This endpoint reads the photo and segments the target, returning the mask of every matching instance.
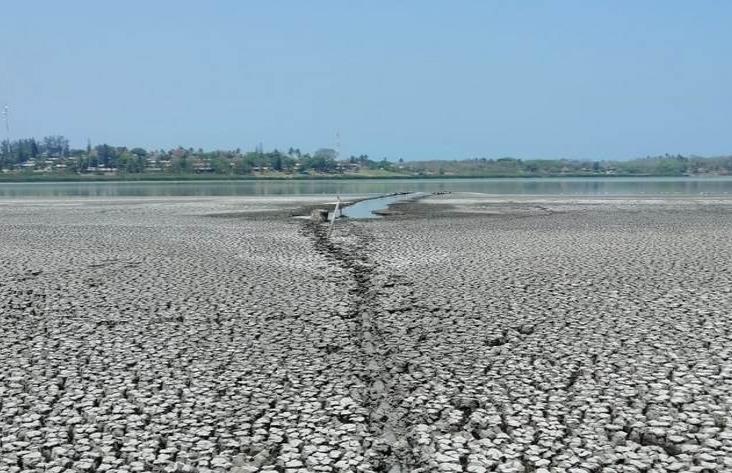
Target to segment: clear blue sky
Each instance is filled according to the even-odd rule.
[[[10,104],[13,138],[63,133],[77,146],[103,143],[151,147],[253,148],[261,141],[265,149],[299,147],[304,151],[333,146],[340,131],[343,153],[409,159],[492,157],[609,159],[665,153],[732,154],[732,1],[621,0],[589,1],[283,1],[47,1],[3,2],[0,35],[0,102]]]

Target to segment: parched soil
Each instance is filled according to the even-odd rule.
[[[290,208],[241,209],[233,202],[149,202],[83,205],[35,204],[0,207],[0,471],[199,472],[317,471],[328,472],[651,472],[732,471],[732,207],[722,200],[657,202],[461,201],[450,195],[393,205],[387,219],[339,222],[330,238],[326,226],[289,218]]]

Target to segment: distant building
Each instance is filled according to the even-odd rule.
[[[117,168],[106,167],[102,166],[91,166],[86,169],[87,172],[91,172],[99,174],[108,175],[113,175],[117,174]]]
[[[357,172],[360,170],[360,166],[358,163],[342,162],[338,162],[336,165],[336,169],[341,172]]]
[[[212,173],[214,170],[210,163],[210,162],[202,160],[193,161],[192,168],[195,173]]]

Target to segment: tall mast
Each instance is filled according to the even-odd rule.
[[[340,131],[336,131],[336,159],[340,159],[341,149],[341,142]]]
[[[6,138],[9,142],[10,140],[10,133],[9,112],[9,107],[6,103],[3,108],[3,118],[5,126]]]

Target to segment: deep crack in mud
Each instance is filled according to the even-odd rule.
[[[347,315],[340,315],[341,319],[348,321],[351,341],[356,346],[361,370],[360,380],[365,387],[361,397],[363,406],[368,410],[367,426],[375,440],[366,453],[376,471],[390,472],[415,471],[415,459],[411,456],[404,419],[405,414],[399,407],[402,401],[393,381],[394,376],[406,368],[393,362],[394,353],[386,348],[380,325],[378,306],[380,294],[398,284],[399,275],[394,274],[380,281],[377,276],[377,263],[368,255],[368,246],[373,238],[364,227],[352,225],[346,221],[339,225],[338,234],[350,237],[351,241],[343,240],[337,242],[327,236],[327,227],[310,222],[305,225],[306,232],[313,240],[316,251],[343,270],[352,281],[353,287],[349,292],[349,309]]]

